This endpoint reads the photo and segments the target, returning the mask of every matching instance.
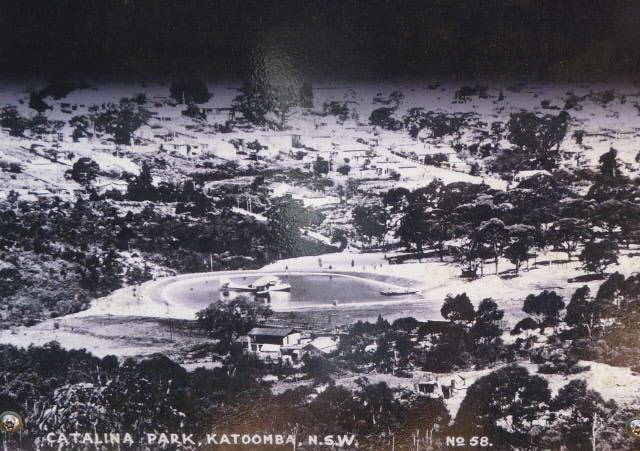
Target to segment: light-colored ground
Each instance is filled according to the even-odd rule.
[[[227,271],[208,273],[195,273],[163,278],[145,283],[139,286],[123,288],[106,297],[95,300],[89,309],[69,316],[70,317],[83,317],[101,315],[112,315],[186,319],[195,319],[195,314],[200,308],[189,306],[188,300],[182,299],[176,299],[173,293],[178,288],[197,287],[208,281],[216,280],[222,277],[241,276],[257,276],[267,274],[280,275],[291,274],[299,275],[336,274],[342,277],[371,280],[380,285],[380,289],[394,288],[399,289],[406,285],[410,285],[415,282],[410,279],[366,272],[350,274],[345,271],[335,271],[319,268],[306,270],[286,271],[282,269],[266,269],[258,271]],[[404,301],[396,301],[391,299],[374,303],[363,302],[355,304],[347,303],[337,306],[346,309],[352,308],[367,307],[378,304],[397,304]],[[314,305],[299,307],[291,304],[290,310],[313,309]]]
[[[425,300],[412,303],[389,301],[380,305],[361,304],[333,309],[331,314],[350,322],[360,319],[372,319],[381,314],[390,319],[410,315],[422,319],[439,317],[439,309],[446,294],[466,292],[475,303],[488,296],[493,297],[506,312],[505,318],[512,323],[523,315],[521,311],[522,301],[527,294],[545,289],[553,289],[567,297],[583,283],[569,283],[567,279],[584,274],[577,262],[565,263],[553,263],[549,266],[532,267],[516,278],[503,278],[492,273],[474,281],[459,279],[459,266],[434,260],[398,265],[387,264],[383,253],[360,254],[345,252],[321,256],[323,269],[318,267],[318,257],[304,257],[280,261],[265,267],[261,272],[281,273],[286,266],[290,271],[303,272],[334,271],[362,277],[388,281],[391,285],[419,287]],[[188,284],[225,275],[256,274],[250,271],[230,271],[218,273],[189,274],[150,281],[138,287],[127,287],[94,302],[89,310],[55,320],[49,320],[32,327],[0,332],[0,341],[20,346],[40,345],[55,339],[67,348],[84,348],[97,355],[140,356],[161,352],[177,355],[186,345],[202,343],[204,339],[168,329],[166,322],[161,326],[152,318],[176,318],[193,319],[193,312],[178,306],[176,302],[166,295],[168,288],[175,284]],[[583,379],[606,399],[610,398],[623,405],[637,405],[640,394],[640,376],[626,369],[593,362],[580,362],[591,367],[589,371],[569,376],[543,374],[554,394],[571,379]],[[372,383],[383,381],[394,387],[412,388],[418,379],[436,376],[417,371],[411,379],[385,374],[366,374]],[[628,275],[640,269],[639,258],[622,255],[619,265],[608,269]],[[463,386],[445,401],[451,414],[455,415],[466,393]],[[493,369],[456,373],[465,380],[466,387]],[[220,364],[212,361],[190,361],[184,363],[190,371],[198,367],[214,367]],[[336,383],[354,388],[355,380],[363,375],[340,377]],[[564,256],[549,252],[539,259],[563,261]],[[297,384],[277,383],[275,391],[280,392]],[[437,378],[444,383],[458,376],[437,374]],[[528,362],[521,362],[532,373],[537,373],[537,366]],[[587,283],[594,291],[601,281]],[[508,266],[507,262],[501,262],[505,270]]]
[[[106,314],[193,319],[198,308],[190,308],[187,301],[172,298],[171,293],[176,286],[185,285],[196,287],[208,280],[237,275],[248,276],[269,273],[275,274],[294,273],[298,274],[325,273],[351,274],[365,278],[372,278],[394,285],[408,286],[419,289],[424,301],[409,303],[405,300],[391,298],[387,300],[338,305],[338,309],[363,309],[375,306],[387,312],[391,309],[405,316],[413,315],[420,319],[433,319],[447,294],[467,293],[474,302],[479,303],[484,297],[493,297],[506,312],[506,319],[515,320],[523,316],[521,309],[522,302],[527,295],[546,289],[552,289],[567,295],[582,284],[568,284],[567,279],[582,274],[578,262],[554,264],[550,267],[541,267],[522,271],[520,277],[506,278],[493,274],[474,280],[460,279],[460,267],[456,264],[432,260],[391,266],[384,258],[384,253],[363,254],[343,252],[323,255],[321,268],[317,256],[285,260],[266,266],[261,272],[251,271],[234,271],[188,274],[160,279],[145,283],[138,287],[129,287],[116,291],[111,295],[93,302],[91,308],[74,315],[80,317]],[[562,255],[548,256],[562,259]],[[301,307],[290,306],[292,311]],[[623,262],[621,269],[629,266]],[[327,306],[316,306],[321,309]]]
[[[97,356],[114,355],[119,357],[144,356],[156,353],[163,353],[176,356],[190,346],[205,342],[207,340],[189,329],[189,325],[177,320],[160,320],[148,318],[108,315],[75,317],[70,316],[46,321],[31,327],[22,327],[0,331],[0,343],[26,347],[30,345],[42,345],[51,341],[57,341],[66,349],[79,349],[83,348]]]
[[[212,124],[223,123],[229,118],[226,111],[210,113],[206,123],[194,132],[192,120],[182,115],[183,105],[172,105],[166,102],[169,89],[166,85],[149,84],[144,86],[96,83],[94,88],[77,90],[60,100],[46,99],[53,109],[46,112],[47,118],[67,122],[62,131],[64,141],[56,149],[57,157],[53,158],[44,151],[52,147],[51,136],[48,140],[15,138],[3,134],[0,138],[4,161],[21,163],[24,167],[21,174],[0,173],[0,198],[4,198],[10,190],[15,190],[24,199],[36,199],[31,190],[46,189],[64,198],[75,199],[73,190],[81,187],[63,176],[80,157],[89,157],[96,161],[105,174],[96,181],[97,186],[118,178],[124,172],[139,173],[139,158],[157,154],[161,143],[167,151],[164,156],[170,163],[165,172],[155,167],[154,177],[172,179],[191,172],[199,158],[216,156],[223,160],[231,159],[243,166],[251,163],[246,156],[237,155],[229,139],[257,140],[268,149],[262,150],[266,163],[284,168],[298,167],[313,162],[318,154],[339,163],[349,157],[352,170],[349,177],[375,180],[381,187],[402,186],[414,189],[427,184],[436,177],[447,183],[462,181],[473,183],[484,182],[497,189],[504,189],[507,183],[496,175],[485,172],[478,176],[471,176],[468,171],[474,157],[463,152],[459,157],[452,149],[457,144],[469,145],[489,143],[490,125],[495,122],[506,124],[511,113],[525,110],[543,114],[557,114],[558,110],[545,109],[540,102],[545,99],[554,107],[563,107],[568,90],[585,97],[577,108],[570,110],[571,118],[566,136],[559,148],[568,153],[562,164],[570,168],[577,165],[577,156],[586,167],[596,167],[600,155],[614,147],[625,164],[623,171],[633,174],[640,128],[637,124],[638,91],[634,85],[580,84],[523,85],[517,88],[504,84],[488,83],[488,98],[473,97],[467,102],[455,102],[455,93],[462,83],[443,84],[434,89],[427,89],[428,83],[399,81],[395,83],[358,83],[335,86],[317,84],[314,88],[315,114],[292,110],[287,132],[268,130],[236,130],[231,134],[216,134]],[[89,115],[89,107],[132,96],[145,91],[148,101],[146,107],[157,116],[136,132],[136,137],[144,139],[144,144],[118,147],[108,141],[96,139],[73,142],[68,121],[74,115]],[[419,139],[411,139],[406,130],[392,131],[367,125],[371,111],[382,106],[373,99],[395,91],[405,94],[395,115],[398,119],[414,107],[450,114],[472,114],[458,133],[436,138],[425,133]],[[304,188],[281,185],[273,185],[274,195],[290,192],[308,205],[319,207],[336,204],[337,199],[335,191],[322,196]],[[0,101],[6,105],[15,105],[20,114],[30,116],[34,112],[28,108],[28,87],[4,83],[0,88]],[[237,81],[208,86],[214,97],[203,107],[228,108],[241,83]],[[335,117],[321,115],[322,105],[333,100],[342,101],[349,100],[359,119],[338,123]],[[452,168],[423,166],[420,162],[426,154],[446,153],[455,164]],[[290,156],[292,133],[299,134],[304,144],[317,150],[298,160]],[[398,170],[402,176],[398,182],[390,180],[387,173],[378,174],[373,169],[361,169],[364,158],[370,158],[372,167]],[[613,100],[604,105],[587,94],[615,89]],[[207,148],[188,153],[174,146],[207,143]],[[327,175],[337,183],[343,184],[346,178],[334,171]],[[75,104],[78,108],[71,113],[62,112],[61,103]],[[572,135],[577,131],[585,132],[582,144],[578,144]],[[498,144],[505,149],[513,145],[504,136]],[[364,156],[369,145],[374,151],[371,158]],[[401,155],[415,155],[415,160]],[[501,92],[504,100],[496,100]]]
[[[419,319],[436,319],[419,316],[433,314],[434,306],[438,316],[444,298],[449,294],[466,293],[476,305],[483,299],[489,297],[493,298],[505,312],[505,319],[512,323],[523,317],[522,304],[527,295],[545,290],[554,290],[568,299],[576,289],[586,284],[595,292],[602,281],[598,280],[587,282],[569,282],[569,280],[585,274],[577,260],[566,262],[566,254],[550,251],[537,257],[538,262],[550,262],[549,265],[536,265],[532,261],[528,270],[522,268],[518,277],[510,277],[503,274],[496,275],[493,264],[485,265],[485,276],[474,280],[460,279],[460,268],[458,264],[431,259],[420,262],[391,265],[384,259],[384,253],[353,254],[345,252],[333,254],[322,255],[322,261],[325,268],[330,266],[336,271],[345,271],[392,278],[410,279],[418,286],[425,301],[414,303],[404,309],[404,316],[415,316]],[[317,257],[302,257],[294,259],[283,260],[267,266],[265,270],[280,270],[287,267],[291,270],[310,270],[318,267]],[[640,258],[632,255],[635,251],[623,251],[619,264],[608,268],[608,272],[617,271],[627,276],[640,270]],[[498,270],[502,272],[513,267],[510,263],[500,260]],[[353,259],[354,267],[350,266]]]
[[[634,373],[628,368],[615,367],[602,363],[587,361],[580,361],[578,365],[590,368],[588,370],[577,374],[567,376],[559,374],[540,374],[536,365],[527,361],[521,361],[517,364],[526,367],[530,374],[538,374],[548,381],[552,396],[556,395],[560,389],[572,380],[585,380],[590,388],[601,394],[605,400],[612,399],[621,405],[632,406],[638,406],[640,397],[640,374]],[[479,378],[488,374],[499,367],[480,370],[464,371],[447,374],[438,374],[416,371],[411,378],[400,377],[390,374],[381,374],[375,373],[354,375],[339,377],[335,379],[336,384],[353,390],[357,389],[356,380],[365,376],[372,384],[383,382],[394,388],[413,390],[417,382],[427,380],[433,381],[437,380],[440,384],[449,385],[453,379],[457,388],[453,390],[451,397],[444,401],[452,417],[456,415],[469,387]],[[298,386],[312,383],[308,381],[285,383],[277,383],[274,388],[274,393],[280,393]]]
[[[390,286],[405,286],[419,289],[423,300],[412,302],[392,298],[382,301],[319,307],[320,311],[349,321],[374,319],[380,314],[391,320],[402,316],[413,316],[419,319],[440,319],[440,308],[446,295],[466,292],[476,305],[485,297],[492,297],[505,311],[505,319],[511,324],[523,317],[522,302],[527,295],[547,289],[556,291],[568,299],[575,289],[585,284],[584,282],[569,283],[568,279],[584,274],[577,261],[569,263],[552,263],[548,266],[531,266],[530,270],[523,270],[517,278],[506,278],[492,273],[472,281],[459,278],[460,270],[459,265],[433,260],[389,266],[382,253],[355,253],[343,252],[322,255],[322,269],[318,264],[318,257],[303,257],[276,262],[263,268],[260,273],[283,273],[287,267],[290,272],[302,273],[331,272],[377,280]],[[175,284],[195,284],[223,276],[258,274],[254,271],[227,271],[225,272],[188,274],[162,278],[134,287],[123,288],[106,297],[95,300],[88,310],[56,320],[50,320],[33,327],[22,327],[0,332],[1,341],[25,345],[42,343],[53,339],[85,347],[100,354],[111,353],[101,350],[118,348],[121,354],[146,352],[147,348],[130,340],[126,326],[120,330],[121,340],[113,344],[113,335],[106,338],[94,336],[89,338],[71,327],[54,330],[53,324],[85,318],[114,316],[158,318],[195,319],[195,310],[182,300],[171,299],[167,294]],[[609,272],[618,271],[626,275],[640,270],[640,257],[622,255],[619,264],[609,268]],[[554,253],[539,256],[539,260],[563,261],[565,255]],[[586,283],[594,292],[602,281],[593,281]],[[511,266],[505,262],[499,262],[503,270]],[[486,267],[486,271],[494,271],[491,265]],[[131,346],[122,346],[129,341]],[[153,338],[153,331],[147,332]]]

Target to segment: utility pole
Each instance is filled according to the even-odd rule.
[[[598,427],[599,417],[597,413],[594,413],[592,423],[592,450],[595,451],[597,450],[596,443],[596,438],[598,430]]]

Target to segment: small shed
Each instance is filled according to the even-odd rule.
[[[305,352],[306,352],[314,356],[321,356],[329,354],[336,351],[338,347],[337,341],[330,337],[317,337],[307,344],[304,348]]]
[[[526,170],[515,173],[513,179],[514,183],[519,183],[530,178],[535,177],[540,175],[547,176],[551,177],[551,173],[545,170]]]

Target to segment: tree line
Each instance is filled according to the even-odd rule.
[[[578,194],[572,185],[557,175],[540,174],[523,181],[514,188],[505,191],[495,190],[486,185],[461,182],[445,184],[436,179],[427,186],[411,191],[404,188],[393,188],[379,197],[371,197],[353,210],[355,237],[371,247],[384,247],[390,233],[402,244],[422,257],[427,247],[442,259],[448,254],[460,263],[466,275],[474,277],[484,273],[487,261],[493,263],[495,273],[499,272],[499,259],[506,259],[513,265],[512,270],[515,275],[539,252],[550,248],[566,253],[568,262],[573,260],[577,253],[585,271],[602,274],[609,265],[617,263],[618,250],[640,240],[640,218],[639,189],[637,181],[622,175],[615,148],[601,156],[599,170],[585,196]]]

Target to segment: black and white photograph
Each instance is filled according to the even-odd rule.
[[[0,3],[0,451],[315,450],[431,451],[438,450],[640,450],[640,3],[631,1],[541,0],[310,1],[45,0]]]

